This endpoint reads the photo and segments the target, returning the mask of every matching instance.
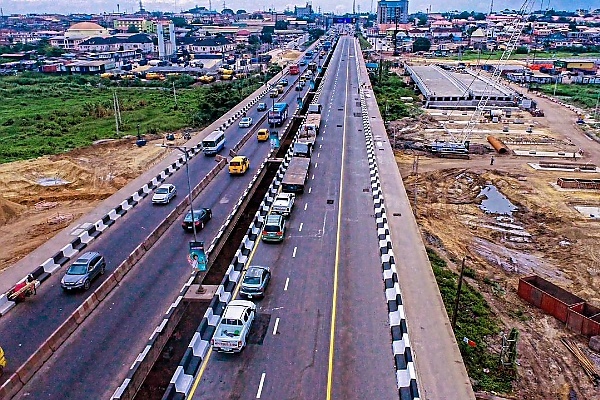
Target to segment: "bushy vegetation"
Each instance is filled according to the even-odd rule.
[[[490,341],[495,340],[497,345],[501,339],[498,335],[501,329],[499,320],[494,315],[486,301],[480,293],[463,281],[461,292],[455,335],[469,376],[474,381],[474,390],[481,390],[507,393],[512,391],[512,382],[516,377],[516,371],[514,367],[503,367],[500,362],[500,355],[490,349]],[[447,268],[447,263],[432,250],[428,248],[427,252],[447,313],[451,319],[457,292],[458,276]],[[475,342],[476,346],[472,347],[463,341],[465,337]]]
[[[210,124],[259,87],[262,80],[242,80],[197,87],[190,87],[190,77],[173,77],[168,81],[144,82],[134,80],[127,82],[128,87],[121,86],[124,81],[111,81],[94,76],[50,76],[39,74],[24,74],[0,78],[0,95],[3,100],[0,104],[0,163],[59,153],[88,145],[94,141],[106,138],[117,138],[112,94],[116,93],[119,102],[122,121],[119,131],[119,137],[126,135],[136,135],[138,123],[142,134],[167,132],[187,127],[201,128]],[[173,82],[177,88],[177,108],[173,94]]]
[[[359,43],[362,51],[363,50],[364,50],[372,48],[372,46],[370,42],[369,43],[362,34],[358,34]]]
[[[379,66],[380,70],[370,74],[371,83],[380,109],[385,121],[399,120],[401,118],[415,115],[417,110],[414,106],[406,104],[399,98],[404,97],[414,97],[414,93],[404,82],[402,78],[390,70],[391,64],[385,61]]]

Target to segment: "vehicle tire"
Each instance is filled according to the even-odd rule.
[[[89,279],[85,281],[84,284],[83,288],[87,291],[90,287],[90,281]]]
[[[104,265],[103,265],[100,270],[100,275],[104,275],[105,273],[106,266]]]

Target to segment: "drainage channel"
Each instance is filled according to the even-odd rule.
[[[202,285],[219,285],[246,234],[247,228],[252,222],[281,164],[281,160],[286,153],[293,140],[294,135],[301,123],[301,118],[295,118],[282,140],[274,159],[269,160],[256,184],[250,197],[239,209],[236,217],[238,218],[228,235],[222,236],[225,244],[217,247],[219,252],[211,256],[212,261],[209,271],[202,281]],[[209,306],[211,299],[205,300],[190,300],[184,299],[179,307],[183,308],[179,322],[165,345],[160,355],[148,373],[135,397],[136,399],[153,400],[158,400],[162,399],[171,379],[184,355],[195,332]],[[308,100],[302,111],[306,111],[309,102]],[[309,94],[309,100],[314,96]]]

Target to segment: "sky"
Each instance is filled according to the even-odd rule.
[[[133,12],[139,10],[139,0],[0,0],[0,6],[4,15],[34,13],[56,13],[60,14],[83,13],[116,12],[118,3],[120,12]],[[442,12],[450,10],[488,12],[490,8],[490,0],[409,0],[409,13],[424,11],[431,6],[431,12]],[[288,0],[282,2],[271,0],[212,0],[212,8],[221,11],[225,6],[234,10],[243,9],[248,11],[261,10],[267,10],[275,6],[278,11],[282,11],[287,7],[293,9],[294,5],[302,6],[306,5],[306,0],[299,0],[295,2]],[[209,0],[142,0],[144,8],[149,11],[159,11],[176,12],[200,6],[209,7]],[[540,9],[553,8],[557,10],[573,10],[580,8],[600,7],[598,0],[535,0],[533,9]],[[340,0],[312,0],[313,8],[317,11],[320,5],[322,12],[333,12],[341,14],[352,11],[352,0],[345,0],[340,4]],[[511,9],[520,9],[524,0],[494,0],[494,10]],[[371,10],[376,11],[377,0],[356,0],[356,4],[362,12]]]

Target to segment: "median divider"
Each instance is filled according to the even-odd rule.
[[[47,339],[9,378],[0,388],[0,399],[9,399],[16,395],[43,365],[62,345],[109,294],[132,268],[143,256],[159,238],[155,233],[160,230],[164,233],[166,230],[165,226],[169,220],[171,225],[177,218],[175,211],[180,210],[178,206],[116,269],[106,279]],[[157,358],[179,320],[170,324],[164,324],[159,332],[155,331],[156,338],[152,339],[161,344],[160,350],[154,350]],[[206,186],[226,164],[226,160],[222,159],[207,175],[198,185]],[[180,306],[181,311],[176,309],[170,314],[180,318],[184,311]],[[190,279],[185,287],[189,287],[192,280]],[[149,366],[143,376],[145,377],[151,366]]]
[[[51,356],[53,352],[47,341],[40,346],[36,352],[32,354],[24,364],[16,370],[15,374],[19,377],[20,381],[24,384],[30,380],[31,378],[42,366]]]

